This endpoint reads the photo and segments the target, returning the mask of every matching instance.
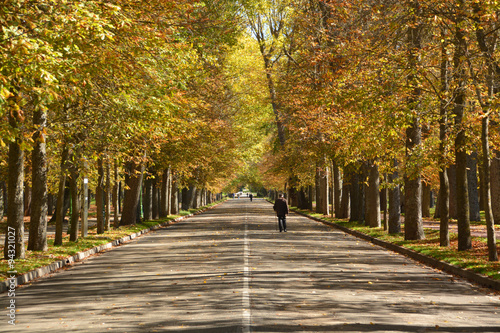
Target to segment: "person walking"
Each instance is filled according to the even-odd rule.
[[[282,231],[287,232],[286,223],[286,216],[289,212],[288,205],[286,200],[283,195],[284,194],[280,194],[278,199],[276,200],[274,205],[273,208],[277,215],[278,219],[279,231],[282,232]]]
[[[251,192],[249,195],[250,201],[253,201],[253,195]]]

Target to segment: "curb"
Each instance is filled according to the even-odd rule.
[[[500,291],[500,281],[492,279],[488,277],[466,269],[445,262],[428,256],[404,247],[391,243],[382,240],[348,228],[335,223],[311,216],[291,208],[294,213],[322,223],[335,228],[349,234],[390,250],[404,255],[410,258],[420,262],[426,265],[454,275],[464,278],[478,285]]]
[[[126,243],[151,231],[174,224],[180,221],[207,211],[216,207],[225,202],[225,200],[208,208],[206,208],[191,214],[182,216],[172,220],[167,221],[139,231],[129,235],[102,245],[83,251],[79,252],[74,255],[57,261],[53,263],[33,270],[18,276],[15,279],[15,287],[20,286],[58,270],[62,268],[83,260],[93,255]],[[14,287],[13,280],[8,278],[7,280],[0,282],[0,294],[12,289],[11,286]]]

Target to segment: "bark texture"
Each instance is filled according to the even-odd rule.
[[[168,216],[169,203],[168,190],[168,186],[170,175],[170,168],[166,168],[163,172],[162,178],[161,193],[160,214],[160,218],[163,218]]]
[[[341,214],[341,200],[342,192],[341,173],[340,169],[338,165],[334,160],[333,162],[333,196],[334,196],[333,201],[333,209],[336,217],[340,216]]]
[[[481,221],[479,201],[479,190],[477,172],[478,159],[478,155],[475,151],[471,155],[467,155],[467,177],[469,196],[469,215],[470,221]]]
[[[126,182],[127,188],[125,189],[123,205],[123,210],[121,218],[120,225],[131,225],[136,224],[138,215],[137,212],[141,191],[144,169],[145,169],[144,164],[138,164],[134,162],[127,162],[127,168],[128,172],[126,176]]]
[[[56,223],[56,227],[54,245],[62,245],[63,228],[63,224],[65,216],[65,207],[66,177],[66,164],[69,154],[68,150],[65,146],[62,151],[61,158],[60,166],[59,183],[57,199],[55,216]]]
[[[24,197],[23,193],[24,177],[24,153],[20,146],[21,142],[19,138],[9,144],[8,163],[8,186],[7,219],[7,226],[4,247],[4,259],[22,259],[25,257],[24,234]],[[9,121],[12,127],[17,128],[17,121],[11,113],[9,116]],[[11,244],[15,245],[14,257],[11,256],[12,252],[9,255],[9,250],[12,250]]]
[[[429,184],[424,181],[422,183],[422,216],[425,217],[430,217],[430,213],[431,195],[431,188]]]
[[[490,162],[490,174],[491,198],[492,212],[495,224],[500,224],[500,155],[498,151],[495,151]]]
[[[70,173],[69,181],[72,203],[71,205],[72,207],[70,225],[70,241],[74,242],[78,242],[79,229],[80,207],[80,198],[78,194],[79,184],[78,185],[79,174],[75,167],[73,168]]]
[[[29,237],[28,246],[28,250],[39,251],[43,251],[47,250],[47,215],[48,207],[47,203],[48,199],[47,182],[47,162],[45,138],[44,130],[47,124],[47,117],[44,111],[37,109],[34,113],[33,120],[37,130],[33,135],[33,139],[35,143],[32,155],[32,198]]]
[[[405,202],[404,206],[405,218],[405,240],[418,240],[424,238],[424,233],[422,221],[421,201],[422,193],[420,170],[418,154],[421,144],[422,132],[419,114],[421,91],[416,75],[417,74],[410,74],[408,80],[412,90],[408,102],[409,108],[415,112],[412,121],[406,131],[406,153],[407,161],[405,179]],[[413,11],[410,20],[412,21],[408,28],[408,60],[410,69],[412,73],[416,73],[420,61],[419,54],[421,49],[422,29],[420,17],[421,9],[418,1],[412,1],[410,5]]]
[[[391,188],[389,192],[389,219],[388,223],[389,227],[388,232],[391,234],[397,234],[401,232],[401,210],[400,187],[398,183],[399,177],[397,170],[389,175],[389,181],[391,184]]]
[[[147,177],[144,181],[143,202],[143,209],[144,219],[147,220],[152,220],[153,218],[153,180],[151,177]]]
[[[457,87],[454,92],[454,106],[453,110],[455,117],[455,127],[459,130],[455,139],[455,146],[457,205],[458,243],[458,250],[463,251],[471,249],[472,245],[470,230],[468,189],[467,178],[467,154],[466,149],[467,141],[465,129],[463,127],[463,120],[465,112],[466,96],[466,84],[467,76],[465,60],[467,56],[467,43],[465,33],[461,25],[464,19],[462,16],[466,13],[458,13],[455,25],[455,52],[453,57],[454,73]],[[464,9],[464,0],[458,0],[459,10]]]
[[[365,218],[365,195],[364,176],[363,171],[361,167],[352,166],[354,169],[351,174],[350,189],[350,221],[364,222]]]
[[[104,205],[104,172],[103,161],[102,157],[99,157],[97,162],[98,166],[98,176],[96,188],[95,193],[96,207],[97,211],[96,215],[97,219],[97,234],[101,234],[104,233],[105,229]]]
[[[368,183],[366,197],[366,224],[371,227],[377,228],[381,226],[380,198],[379,173],[378,164],[371,162],[367,164],[369,174]]]

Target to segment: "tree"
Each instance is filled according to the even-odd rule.
[[[22,148],[22,138],[18,135],[9,143],[8,168],[8,187],[7,226],[7,230],[4,247],[4,259],[21,259],[25,257],[24,234],[23,188],[24,178],[24,152]],[[9,114],[9,124],[13,130],[18,129],[23,120],[22,111],[15,108],[15,102],[12,102],[12,108]],[[14,243],[12,244],[12,238],[8,239],[12,234],[14,237]],[[12,246],[8,245],[14,245],[14,253],[12,253]],[[14,95],[8,98],[12,99]]]
[[[408,30],[408,61],[410,73],[408,77],[409,85],[412,89],[408,101],[409,109],[414,115],[411,123],[406,132],[406,146],[407,172],[405,175],[405,240],[416,240],[425,238],[422,221],[421,202],[421,186],[420,168],[418,165],[418,152],[421,147],[421,130],[419,104],[421,96],[421,89],[416,74],[418,64],[420,56],[422,39],[423,27],[421,21],[421,8],[418,1],[409,1],[410,19]]]
[[[466,90],[467,72],[465,60],[467,56],[467,41],[464,32],[464,27],[465,3],[461,0],[457,0],[457,5],[455,23],[455,52],[453,58],[455,88],[453,97],[454,105],[453,109],[455,125],[458,129],[455,140],[455,148],[457,180],[457,216],[459,240],[458,250],[468,250],[472,247],[470,230],[467,173],[466,131],[462,128],[466,104]]]
[[[126,188],[125,190],[124,197],[123,210],[120,225],[132,225],[137,223],[138,216],[137,215],[137,211],[142,183],[143,175],[145,169],[143,161],[132,161],[127,162],[127,172],[125,180],[125,184]]]
[[[487,64],[486,84],[487,88],[486,102],[483,97],[480,89],[476,88],[476,93],[483,112],[481,126],[482,164],[482,185],[483,197],[485,202],[483,203],[487,228],[487,236],[489,259],[491,261],[498,261],[498,255],[496,243],[496,239],[491,201],[490,160],[490,145],[489,126],[492,109],[491,101],[498,93],[497,82],[499,81],[500,67],[494,57],[494,51],[498,42],[498,36],[495,34],[491,34],[491,38],[488,43],[486,35],[490,34],[485,32],[485,28],[481,25],[481,17],[485,17],[483,11],[487,12],[492,8],[487,5],[482,8],[478,2],[473,5],[474,15],[474,20],[477,43]],[[488,30],[496,30],[495,23],[487,22]]]
[[[259,1],[247,7],[245,11],[249,26],[255,39],[257,40],[264,64],[269,92],[269,95],[275,118],[280,145],[284,146],[286,141],[285,132],[276,90],[276,85],[274,77],[274,68],[276,63],[280,60],[282,53],[281,41],[287,27],[288,8],[288,1],[274,0],[269,2]]]
[[[44,106],[39,103],[34,103],[39,105],[34,111],[33,122],[36,129],[33,135],[34,147],[32,154],[32,186],[33,196],[28,245],[28,250],[43,251],[47,250],[47,167],[46,144],[46,136],[47,114]]]

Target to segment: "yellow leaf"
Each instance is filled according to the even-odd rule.
[[[2,87],[2,89],[0,91],[0,96],[5,100],[7,100],[9,97],[14,96],[12,94],[9,90],[4,87]]]

